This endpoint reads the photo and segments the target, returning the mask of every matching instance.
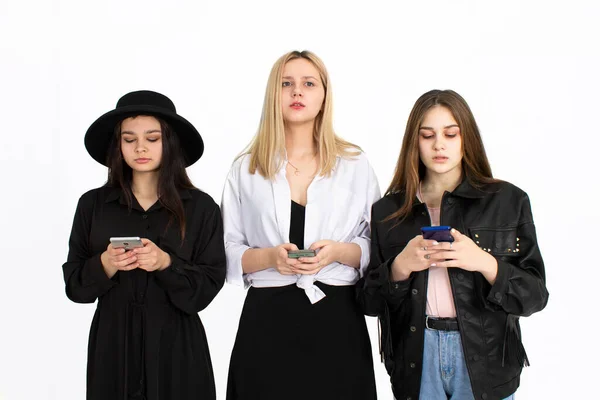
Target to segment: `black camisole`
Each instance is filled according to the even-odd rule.
[[[290,242],[295,244],[300,250],[304,249],[304,242],[305,220],[305,207],[291,200],[291,216],[289,238],[290,236]]]

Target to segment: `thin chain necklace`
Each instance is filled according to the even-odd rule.
[[[294,168],[295,169],[294,174],[295,176],[299,176],[301,173],[299,169],[288,159],[288,164]],[[311,159],[309,162],[312,162],[313,160],[316,156],[316,153]]]

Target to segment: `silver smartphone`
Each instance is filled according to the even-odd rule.
[[[110,239],[111,245],[115,248],[124,248],[125,250],[129,250],[135,248],[139,248],[144,247],[140,237],[111,237]]]
[[[292,258],[297,259],[301,257],[312,257],[316,256],[316,251],[314,250],[299,250],[295,251],[292,250],[288,251],[288,258]]]

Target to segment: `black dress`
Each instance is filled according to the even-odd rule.
[[[354,286],[332,286],[316,282],[325,293],[327,297],[312,305],[304,291],[295,285],[267,288],[250,288],[246,298],[231,359],[228,379],[227,400],[330,400],[334,399],[353,400],[376,400],[376,394],[371,347],[364,317],[356,303]],[[303,249],[305,207],[293,202],[289,238],[299,249]]]
[[[145,212],[134,199],[130,211],[121,189],[103,187],[84,194],[79,201],[70,238],[68,259],[63,268],[67,296],[76,303],[92,303],[98,300],[97,308],[91,325],[88,349],[87,400],[158,400],[171,399],[184,400],[215,399],[215,387],[211,361],[204,328],[197,313],[211,302],[224,283],[226,268],[221,214],[219,208],[208,195],[198,190],[180,190],[187,222],[185,241],[181,244],[179,223],[170,220],[170,214],[158,202]],[[110,236],[138,236],[148,238],[171,256],[172,265],[162,271],[147,272],[141,269],[118,272],[109,280],[100,262],[100,254],[106,250]]]

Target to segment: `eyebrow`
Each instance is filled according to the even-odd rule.
[[[442,129],[446,130],[447,129],[454,128],[454,127],[458,128],[460,127],[456,124],[454,124],[446,126]],[[434,128],[425,126],[422,126],[418,128],[421,129],[434,131]]]
[[[161,133],[163,132],[159,129],[153,129],[143,132],[146,134],[157,133]],[[134,135],[136,134],[132,131],[121,131],[121,134],[127,134]]]
[[[307,80],[305,79],[312,79],[316,80],[318,79],[313,76],[304,76],[300,78]],[[291,76],[286,76],[282,77],[282,79],[293,79],[293,77]]]

